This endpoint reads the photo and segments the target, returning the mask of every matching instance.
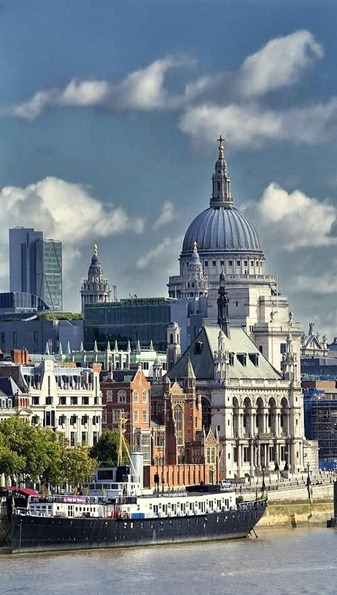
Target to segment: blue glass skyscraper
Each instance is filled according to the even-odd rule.
[[[32,228],[17,227],[9,229],[9,258],[10,280],[10,291],[15,292],[24,292],[33,294],[40,298],[48,305],[51,310],[61,311],[63,306],[62,299],[62,242],[51,239],[43,239],[43,231],[36,231]]]

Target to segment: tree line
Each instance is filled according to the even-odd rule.
[[[95,446],[90,448],[83,444],[71,447],[63,434],[40,426],[31,426],[28,420],[16,416],[0,421],[0,475],[4,475],[6,485],[20,482],[24,484],[39,484],[41,490],[46,489],[51,485],[56,488],[66,485],[76,487],[86,482],[97,466],[115,466],[117,461],[119,436],[117,432],[109,430],[104,432]]]

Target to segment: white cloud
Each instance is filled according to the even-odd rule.
[[[130,230],[134,233],[141,234],[144,230],[144,219],[131,217],[122,207],[103,204],[91,195],[83,186],[52,177],[49,177],[25,188],[13,187],[4,187],[0,192],[0,198],[2,222],[0,236],[0,250],[7,255],[8,249],[8,228],[18,226],[33,227],[44,232],[44,237],[63,241],[65,275],[76,268],[83,247],[96,242],[103,238],[125,233]],[[3,278],[7,277],[7,268],[1,268]]]
[[[337,122],[337,98],[332,98],[329,102],[312,106],[281,111],[265,109],[255,103],[251,103],[244,105],[233,104],[223,107],[212,104],[206,104],[188,109],[180,119],[179,124],[180,129],[194,138],[203,138],[210,143],[214,143],[214,139],[219,131],[226,131],[226,140],[233,146],[241,148],[247,147],[252,148],[258,148],[282,141],[290,141],[312,145],[325,140],[335,133]]]
[[[296,276],[296,282],[294,285],[293,291],[297,293],[304,294],[323,295],[336,295],[337,291],[337,281],[336,270],[334,270],[334,273],[330,272],[319,275],[315,274],[315,282],[314,284],[312,276],[308,275],[301,274]]]
[[[241,80],[241,90],[247,97],[262,95],[270,91],[274,91],[282,87],[294,84],[298,81],[301,73],[316,60],[323,57],[323,48],[309,31],[301,30],[292,34],[271,40],[260,50],[247,58],[242,65],[239,75]]]
[[[182,237],[174,238],[174,239],[166,237],[152,250],[145,255],[139,258],[136,264],[136,267],[141,270],[145,269],[149,266],[153,267],[154,263],[156,265],[169,264],[176,269],[176,262],[172,263],[172,254],[177,254],[180,252],[182,243]],[[170,274],[168,270],[166,274]]]
[[[337,209],[326,202],[321,203],[317,199],[306,196],[303,192],[296,190],[290,193],[283,189],[275,183],[271,183],[266,189],[257,207],[261,229],[264,228],[265,232],[272,235],[274,244],[281,245],[285,250],[290,251],[305,247],[312,247],[337,245],[337,238],[335,234],[337,222]]]
[[[309,31],[301,30],[288,35],[270,40],[262,49],[247,57],[237,70],[205,75],[196,80],[186,84],[185,93],[189,102],[196,101],[214,102],[220,105],[234,100],[239,103],[250,98],[256,98],[272,91],[295,84],[299,81],[300,77],[314,62],[323,57],[323,48]]]
[[[156,222],[155,223],[155,227],[160,227],[169,223],[174,220],[175,216],[174,207],[173,203],[169,201],[166,201],[163,206],[162,211],[159,216]]]
[[[185,58],[169,58],[158,59],[145,68],[133,72],[127,75],[121,82],[114,85],[104,80],[85,81],[74,79],[63,89],[52,89],[37,92],[29,101],[18,105],[14,108],[14,116],[32,120],[48,108],[68,106],[102,108],[114,110],[135,110],[146,111],[158,109],[170,109],[178,106],[183,99],[178,96],[170,96],[164,86],[166,75],[170,69],[191,63],[192,61]]]
[[[235,147],[257,149],[271,144],[289,141],[306,144],[317,144],[336,134],[337,124],[337,97],[331,97],[326,103],[292,107],[285,109],[265,107],[266,94],[295,84],[309,67],[323,56],[323,49],[310,31],[300,30],[291,34],[271,40],[257,52],[247,57],[237,70],[204,75],[186,83],[184,93],[171,93],[166,87],[168,73],[174,68],[194,64],[194,60],[178,57],[167,57],[156,60],[146,67],[127,74],[120,82],[113,84],[105,80],[82,80],[74,79],[63,89],[55,88],[38,92],[27,102],[17,105],[14,109],[14,116],[32,120],[48,109],[67,106],[109,110],[137,110],[143,112],[154,110],[179,110],[178,128],[187,135],[213,144],[219,132],[223,132],[230,143]]]
[[[274,141],[284,136],[282,129],[282,123],[275,113],[271,111],[261,111],[259,107],[254,105],[246,106],[241,106],[233,104],[225,107],[221,107],[209,104],[195,107],[187,110],[180,120],[179,125],[180,129],[194,138],[204,138],[208,143],[213,143],[220,131],[226,131],[226,139],[231,145],[239,147],[257,147],[270,141]]]

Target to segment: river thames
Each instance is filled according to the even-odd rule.
[[[259,530],[258,537],[235,541],[113,550],[107,550],[41,555],[0,556],[0,582],[2,594],[62,594],[97,595],[112,593],[119,595],[168,595],[190,593],[194,595],[247,594],[252,595],[271,594],[335,594],[337,590],[337,530],[323,528]]]

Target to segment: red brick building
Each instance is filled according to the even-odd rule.
[[[150,384],[146,378],[141,368],[139,367],[135,369],[123,370],[116,370],[111,373],[109,377],[101,382],[102,400],[104,410],[102,428],[103,431],[107,429],[117,430],[119,419],[122,417],[126,419],[125,429],[126,428],[125,436],[126,440],[130,446],[130,451],[142,452],[144,457],[144,465],[150,465],[151,459],[151,440],[150,417]]]
[[[190,360],[187,365],[186,376],[182,386],[176,381],[171,384],[170,380],[165,376],[163,380],[156,369],[151,392],[152,459],[152,467],[148,470],[147,485],[155,485],[155,479],[164,486],[189,485],[202,482],[211,483],[218,481],[219,443],[218,437],[213,434],[211,430],[206,433],[202,424],[202,410],[201,399],[196,392],[196,381],[192,365]]]

